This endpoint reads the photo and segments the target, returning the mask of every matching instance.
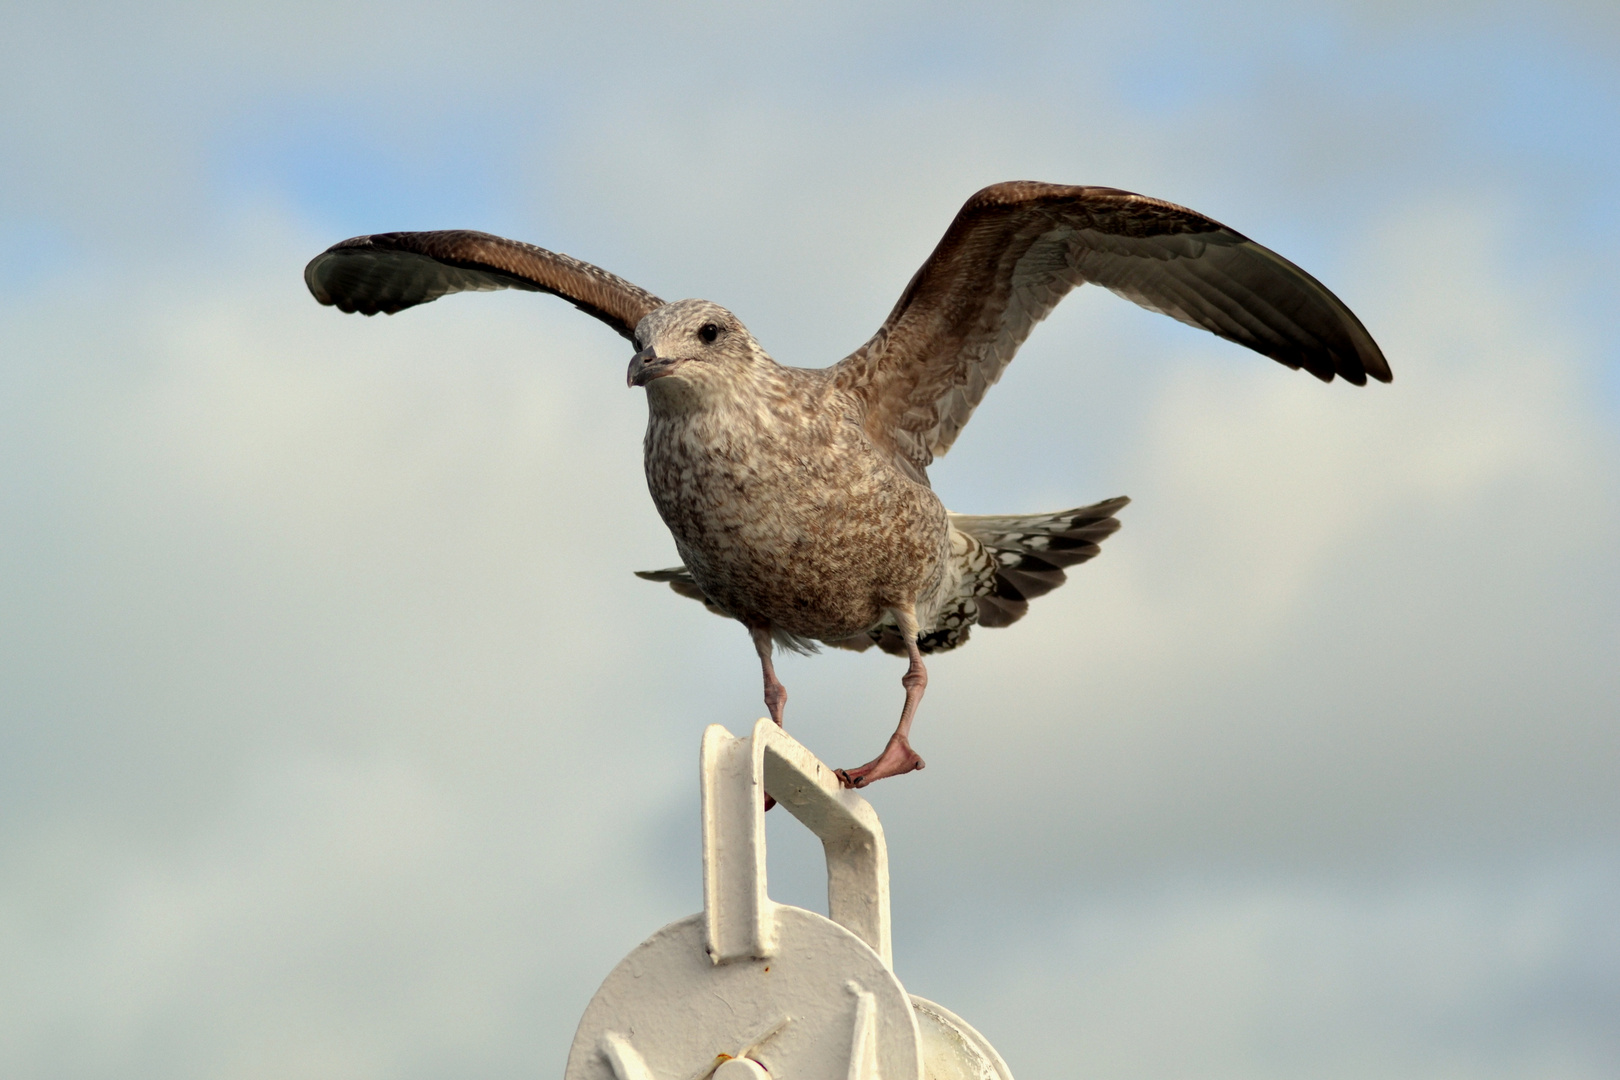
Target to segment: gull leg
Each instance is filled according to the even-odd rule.
[[[838,778],[847,787],[862,788],[879,779],[925,768],[925,763],[910,746],[909,734],[916,710],[927,684],[927,674],[917,642],[917,624],[912,609],[895,610],[910,658],[908,670],[901,680],[906,696],[899,724],[880,755],[866,764],[854,769],[835,771]]]
[[[772,720],[780,727],[784,727],[783,716],[787,695],[785,688],[775,676],[772,658],[773,644],[769,626],[750,626],[749,631],[762,665],[764,698]],[[764,809],[768,811],[777,803],[770,795],[765,794]]]
[[[762,666],[764,693],[764,701],[769,711],[771,718],[779,727],[783,727],[783,712],[787,698],[786,690],[776,677],[772,660],[773,644],[769,627],[750,627],[750,633]]]

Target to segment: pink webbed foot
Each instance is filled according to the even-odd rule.
[[[837,769],[835,774],[844,786],[850,788],[862,788],[880,779],[926,768],[925,762],[911,747],[907,738],[897,732],[891,737],[882,753],[874,760],[854,769]]]

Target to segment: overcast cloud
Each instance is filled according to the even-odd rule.
[[[390,318],[344,317],[307,297],[301,267],[332,241],[381,229],[482,227],[593,260],[666,297],[706,296],[735,310],[779,360],[819,367],[865,340],[969,193],[1004,178],[1111,184],[1193,205],[1299,261],[1355,308],[1392,361],[1392,386],[1327,386],[1091,289],[1042,324],[933,478],[961,512],[1034,512],[1130,494],[1123,530],[1021,623],[935,661],[915,738],[930,767],[870,793],[890,835],[899,977],[978,1025],[1021,1077],[1599,1078],[1620,1074],[1620,469],[1620,275],[1620,22],[1609,5],[1197,5],[761,9],[464,5],[23,5],[0,43],[0,1076],[426,1078],[557,1075],[583,1006],[616,960],[657,927],[700,907],[695,762],[706,723],[742,730],[760,713],[757,664],[741,629],[629,573],[674,561],[640,474],[643,396],[623,388],[624,341],[562,303],[525,294],[459,296]],[[901,664],[885,656],[787,657],[788,728],[833,765],[875,753],[899,709]],[[776,898],[824,906],[814,842],[778,813],[770,823]]]

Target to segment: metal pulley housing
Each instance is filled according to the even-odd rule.
[[[748,737],[735,737],[718,724],[703,735],[701,755],[704,911],[663,927],[630,953],[608,976],[584,1013],[570,1051],[566,1080],[1013,1080],[1003,1060],[978,1032],[943,1007],[909,995],[892,971],[888,866],[883,830],[871,805],[855,792],[843,789],[829,768],[770,721],[761,719]],[[767,793],[823,841],[831,917],[770,900],[767,893],[764,798]]]

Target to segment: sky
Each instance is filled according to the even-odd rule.
[[[1360,315],[1396,372],[1391,386],[1327,385],[1093,289],[1077,290],[1035,333],[932,477],[948,507],[966,513],[1040,512],[1130,494],[1121,532],[1019,623],[936,659],[913,738],[929,768],[871,789],[890,847],[897,975],[980,1028],[1020,1078],[1597,1078],[1620,1071],[1620,353],[1610,327],[1620,300],[1620,15],[1611,3],[717,5],[20,3],[0,37],[0,1075],[33,1078],[496,1078],[559,1074],[579,1015],[610,967],[656,928],[701,908],[696,761],[706,724],[743,732],[762,711],[757,663],[742,629],[630,573],[677,561],[640,475],[643,394],[623,387],[624,341],[551,297],[474,294],[371,320],[317,306],[300,278],[306,260],[340,238],[395,229],[480,228],[590,259],[664,297],[700,296],[728,306],[781,362],[821,367],[865,341],[970,193],[1008,178],[1113,185],[1189,205],[1272,247],[1321,279]],[[834,766],[872,757],[898,714],[903,663],[879,654],[785,657],[789,731]],[[770,815],[772,896],[825,910],[816,842],[783,813]]]

